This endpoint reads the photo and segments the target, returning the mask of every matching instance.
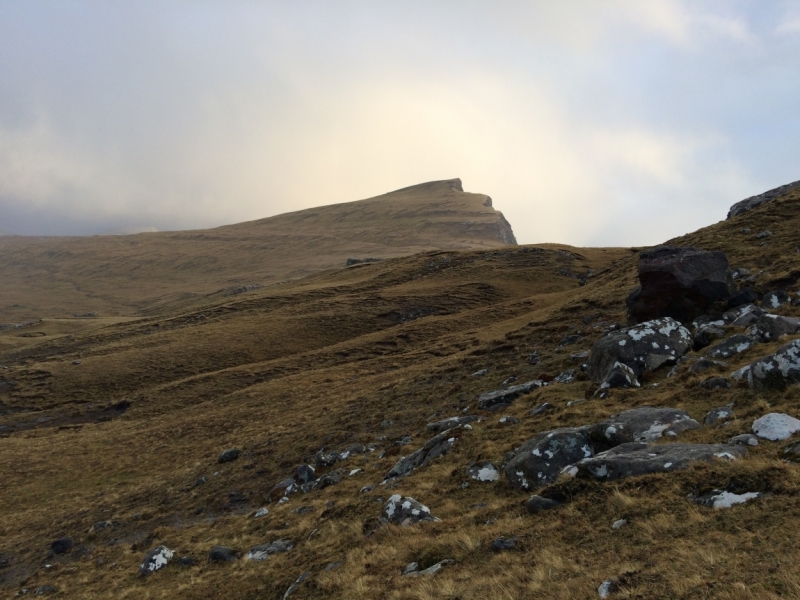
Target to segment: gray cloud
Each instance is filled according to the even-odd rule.
[[[425,180],[462,177],[466,189],[490,194],[512,223],[519,241],[615,245],[654,243],[724,218],[729,203],[798,178],[800,63],[800,3],[640,1],[484,2],[66,2],[45,4],[10,0],[0,4],[0,231],[28,234],[84,234],[151,226],[163,229],[206,227],[371,196]]]

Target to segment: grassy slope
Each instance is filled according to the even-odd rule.
[[[314,574],[291,598],[591,598],[604,578],[623,577],[622,598],[775,598],[800,596],[800,578],[793,567],[800,557],[794,537],[800,512],[797,468],[779,460],[784,445],[765,443],[742,461],[604,484],[576,480],[560,484],[572,502],[551,512],[529,517],[521,506],[525,497],[503,483],[462,487],[464,466],[477,459],[501,461],[504,453],[537,432],[556,427],[589,424],[626,408],[648,404],[681,407],[700,421],[708,410],[734,401],[737,421],[722,429],[707,427],[681,436],[684,441],[721,442],[748,429],[752,419],[775,409],[797,415],[798,389],[759,396],[744,388],[709,392],[698,387],[699,378],[655,376],[659,387],[614,391],[608,399],[566,404],[585,397],[589,382],[550,386],[517,400],[507,412],[522,423],[503,429],[492,413],[459,440],[453,452],[401,481],[395,490],[426,503],[442,522],[407,528],[385,527],[366,537],[392,489],[359,494],[361,486],[378,483],[399,456],[419,447],[429,436],[424,428],[429,417],[450,417],[513,374],[522,381],[577,365],[568,355],[590,347],[602,330],[598,323],[624,321],[624,297],[635,282],[636,255],[627,249],[518,248],[488,251],[434,252],[314,276],[289,285],[189,305],[182,311],[34,341],[8,332],[0,377],[17,382],[13,390],[0,391],[0,425],[19,430],[0,439],[0,566],[5,591],[52,582],[68,597],[279,598],[303,570]],[[734,266],[754,269],[761,292],[779,283],[796,290],[800,256],[796,251],[800,196],[797,192],[757,210],[676,240],[726,252]],[[248,517],[278,480],[321,448],[377,441],[389,452],[350,459],[344,466],[366,470],[334,486],[294,498],[258,521]],[[684,499],[689,492],[730,483],[772,493],[768,499],[723,511],[702,509]],[[279,538],[292,538],[298,548],[264,562],[211,565],[205,561],[209,547],[218,543],[242,549]],[[199,560],[194,567],[172,567],[142,580],[135,572],[146,549],[161,543]],[[431,580],[410,580],[399,573],[413,559],[426,566],[444,557],[459,561]],[[91,553],[73,552],[43,568],[49,541],[67,533]],[[490,542],[498,536],[518,535],[522,550],[492,554]],[[98,423],[97,412],[124,399],[132,406],[121,418]],[[776,347],[760,345],[730,362],[730,371]],[[216,465],[218,452],[236,444],[244,453],[235,463]],[[88,528],[101,519],[117,521],[116,527],[90,536]],[[557,407],[548,414],[528,417],[530,408],[546,400]],[[565,334],[581,332],[579,344],[558,348]],[[411,446],[392,448],[390,442],[408,433],[415,439]],[[583,287],[572,274],[597,271]],[[764,228],[775,233],[765,244],[753,237]],[[526,356],[536,349],[544,360],[529,366]],[[631,523],[617,532],[609,526],[620,517]],[[291,511],[301,505],[315,508],[303,517]],[[230,492],[239,492],[246,501],[230,504]],[[478,368],[490,369],[484,378],[469,377]],[[342,561],[338,570],[322,571],[328,563]],[[59,321],[37,324],[45,333]],[[207,484],[193,487],[199,476],[209,476]],[[403,323],[404,316],[427,315]]]

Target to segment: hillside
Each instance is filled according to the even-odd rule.
[[[255,221],[205,230],[64,238],[8,236],[0,237],[0,278],[3,282],[0,322],[18,322],[41,317],[64,317],[92,313],[105,317],[143,314],[188,299],[201,299],[210,294],[227,295],[239,290],[294,280],[322,270],[343,268],[348,258],[392,258],[429,250],[493,248],[516,243],[509,223],[494,209],[488,196],[463,192],[460,179],[420,184],[370,199],[310,209]]]
[[[0,593],[40,590],[71,598],[442,599],[595,598],[606,580],[609,598],[783,598],[800,596],[795,530],[800,523],[800,476],[797,465],[784,460],[787,441],[736,449],[741,459],[692,463],[688,468],[609,481],[564,474],[533,492],[513,488],[505,474],[495,481],[477,481],[469,476],[469,465],[505,465],[536,434],[600,423],[631,408],[654,406],[684,410],[701,424],[711,409],[732,407],[733,417],[677,433],[680,443],[725,444],[733,436],[750,432],[754,420],[774,411],[800,417],[798,386],[758,391],[741,384],[710,389],[690,368],[709,348],[691,350],[670,377],[671,367],[644,373],[641,387],[601,389],[581,367],[595,344],[625,326],[627,296],[636,284],[640,248],[581,249],[555,245],[495,246],[487,249],[433,250],[313,274],[301,279],[232,296],[208,296],[143,317],[101,322],[46,318],[0,334]],[[800,188],[746,212],[668,243],[726,253],[740,285],[761,296],[778,288],[797,298],[799,275]],[[432,447],[433,423],[456,415],[480,418],[443,434],[433,455],[406,476],[385,480],[401,458]],[[439,520],[404,527],[380,522],[394,493],[422,501]],[[730,374],[799,335],[753,344],[709,372],[730,381]],[[717,510],[688,499],[713,490],[762,496],[748,503]],[[301,464],[316,465],[317,487],[284,495],[282,484]],[[139,576],[145,553],[162,545],[176,553],[164,569]],[[480,394],[539,380],[510,401],[481,409]],[[427,568],[449,559],[434,576],[402,575],[409,562]],[[558,505],[536,514],[525,508],[532,492]],[[210,550],[218,544],[240,553],[235,561],[210,561]],[[800,318],[800,307],[785,302],[774,313]],[[267,543],[258,552],[275,552],[265,560],[245,560],[244,554]],[[649,448],[656,453],[676,441],[666,435]],[[241,452],[229,462],[220,454],[234,447]],[[725,325],[723,338],[744,331]]]

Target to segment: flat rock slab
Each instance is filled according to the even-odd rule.
[[[746,381],[749,386],[757,390],[784,390],[789,386],[800,382],[800,339],[791,342],[781,347],[773,354],[762,358],[732,373],[732,379]]]
[[[432,515],[430,509],[421,503],[410,497],[403,497],[399,494],[395,494],[389,498],[384,508],[381,518],[382,522],[396,524],[403,526],[411,525],[419,522],[436,521],[440,520]]]
[[[743,457],[747,450],[742,446],[736,446],[724,444],[686,444],[680,443],[653,445],[633,442],[624,444],[590,458],[584,459],[577,464],[579,475],[606,481],[610,481],[654,473],[662,473],[685,469],[692,463],[697,461],[710,462],[716,459],[735,459]]]
[[[545,486],[554,481],[564,468],[574,464],[583,459],[594,455],[594,451],[586,429],[563,428],[538,434],[523,444],[512,459],[507,463],[504,472],[513,488],[523,490],[530,490]]]
[[[650,407],[640,407],[623,412],[589,428],[590,440],[606,447],[611,447],[630,442],[651,442],[659,439],[666,435],[672,437],[689,430],[701,428],[700,424],[684,411],[676,408]]]
[[[770,413],[755,420],[752,426],[753,432],[759,437],[773,441],[788,439],[792,435],[800,430],[800,420],[783,413]]]
[[[525,383],[503,389],[483,393],[478,396],[478,407],[481,409],[490,409],[492,406],[500,404],[509,404],[520,395],[528,393],[547,384],[543,381],[539,380],[533,380]]]

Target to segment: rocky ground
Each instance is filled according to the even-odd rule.
[[[277,288],[253,289],[153,316],[51,335],[47,319],[0,331],[10,341],[0,358],[0,589],[9,596],[239,598],[780,598],[800,596],[795,517],[799,517],[800,401],[800,190],[789,187],[731,218],[652,250],[521,246],[488,251],[436,252],[358,265]],[[42,330],[41,339],[18,336]]]

